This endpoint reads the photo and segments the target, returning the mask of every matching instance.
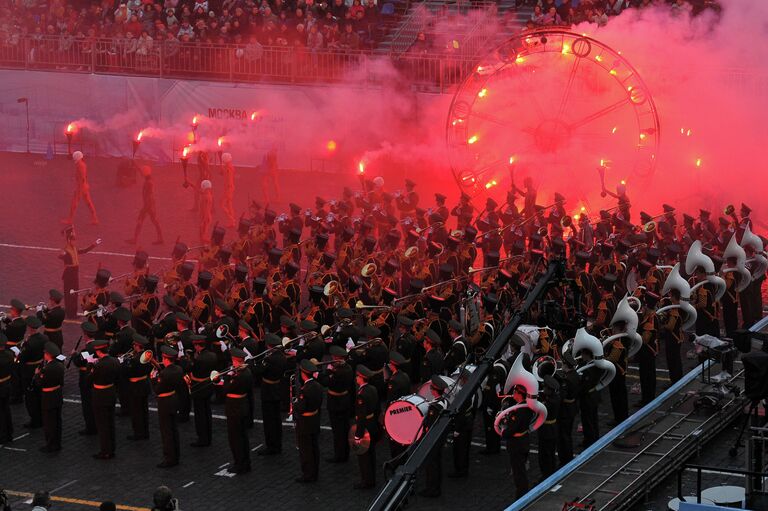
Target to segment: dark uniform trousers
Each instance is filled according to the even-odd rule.
[[[558,459],[560,468],[572,460],[574,456],[573,451],[573,426],[575,419],[577,407],[574,399],[570,399],[570,402],[564,399],[561,405],[561,411],[558,417],[558,425],[557,448]]]
[[[555,472],[557,468],[556,448],[558,436],[558,419],[549,419],[538,429],[538,460],[543,479],[546,478]]]
[[[265,444],[267,450],[273,452],[282,452],[282,423],[280,407],[281,405],[279,397],[280,393],[280,382],[271,383],[262,378],[262,397],[261,402]]]
[[[206,392],[199,394],[191,392],[194,415],[195,430],[197,435],[198,443],[205,446],[211,445],[212,440],[212,421],[211,396],[211,392]]]
[[[8,442],[12,440],[14,431],[10,406],[10,379],[0,383],[0,443]]]
[[[176,393],[163,397],[157,396],[158,412],[158,418],[160,431],[164,462],[173,464],[178,463],[180,455],[180,443],[178,427],[178,417],[179,401]]]
[[[616,367],[616,373],[609,385],[609,392],[612,408],[614,415],[614,419],[617,424],[622,422],[628,418],[628,398],[625,375],[621,367]]]
[[[464,475],[468,473],[469,467],[469,459],[472,435],[472,427],[474,423],[475,415],[473,411],[468,411],[461,416],[454,419],[454,424],[455,430],[453,438],[453,458],[455,473]]]
[[[510,459],[512,470],[513,479],[516,489],[516,498],[520,498],[528,491],[529,483],[526,468],[526,464],[530,447],[530,436],[526,431],[519,436],[511,436],[507,438],[506,445]]]
[[[44,434],[46,443],[46,447],[50,450],[61,450],[62,428],[62,408],[60,404],[58,405],[54,405],[44,406],[42,412],[42,421]]]
[[[365,485],[374,486],[376,481],[376,443],[378,440],[378,426],[370,426],[374,429],[369,428],[368,430],[371,435],[371,441],[369,449],[365,453],[357,455],[361,479],[361,483]]]
[[[333,438],[334,458],[337,461],[347,461],[349,457],[350,449],[348,438],[348,434],[350,427],[350,417],[351,409],[349,396],[348,393],[340,396],[336,396],[328,395],[328,411]],[[339,400],[339,406],[331,404]]]
[[[596,442],[600,435],[599,432],[598,415],[599,393],[593,390],[593,391],[583,394],[579,398],[579,402],[583,434],[584,439],[583,446],[587,447]]]
[[[41,389],[33,382],[35,369],[41,366],[38,364],[32,364],[26,363],[21,367],[22,384],[23,388],[25,405],[30,419],[31,428],[42,427],[41,406]]]
[[[485,451],[487,453],[496,453],[500,451],[501,443],[501,439],[494,429],[494,422],[498,409],[494,409],[490,407],[484,407],[483,412],[483,421],[485,433],[485,442],[486,446]],[[489,409],[492,411],[489,413]]]
[[[674,384],[682,378],[683,374],[680,342],[671,335],[665,335],[663,340],[664,344],[667,363],[671,383]]]
[[[227,395],[225,403],[225,413],[227,421],[227,431],[229,444],[233,457],[233,470],[237,471],[242,470],[250,470],[251,466],[248,432],[250,417],[247,409],[248,405],[247,395],[240,395],[243,397],[232,397],[232,395]]]
[[[644,405],[650,403],[656,396],[656,364],[655,355],[651,349],[644,343],[637,355],[637,359],[639,367],[639,374],[641,390],[641,403]]]
[[[96,430],[99,436],[100,454],[110,455],[114,455],[116,446],[115,435],[115,416],[116,390],[112,384],[109,388],[103,389],[93,389],[93,402],[92,404]]]
[[[85,425],[85,434],[94,434],[97,432],[96,423],[92,399],[93,394],[92,381],[90,374],[84,368],[80,368],[79,381],[79,385],[81,401],[81,407],[83,418]]]
[[[149,407],[148,403],[149,387],[148,377],[146,375],[144,379],[134,382],[129,382],[129,399],[130,411],[133,434],[137,439],[149,438]]]
[[[319,472],[319,431],[316,431],[309,425],[304,426],[303,422],[312,422],[311,418],[297,416],[297,445],[299,452],[300,464],[303,477],[308,480],[317,480]]]

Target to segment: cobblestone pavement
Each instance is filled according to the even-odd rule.
[[[69,370],[66,378],[63,450],[54,456],[37,452],[42,443],[42,431],[21,428],[27,417],[23,406],[13,406],[16,441],[0,449],[0,487],[13,492],[14,509],[23,509],[21,493],[45,489],[62,498],[98,502],[109,498],[124,506],[150,507],[152,491],[160,484],[169,485],[180,499],[183,510],[282,508],[364,509],[376,493],[352,490],[359,473],[354,458],[344,465],[321,462],[319,483],[306,486],[293,482],[300,470],[291,426],[284,426],[284,450],[281,456],[253,458],[253,472],[245,476],[229,477],[224,469],[231,460],[222,411],[216,407],[214,446],[200,450],[187,446],[195,437],[192,423],[181,424],[181,465],[172,469],[155,469],[161,457],[158,429],[153,426],[151,440],[136,443],[125,440],[130,427],[128,418],[117,418],[117,457],[111,461],[96,461],[90,456],[97,451],[97,439],[76,434],[82,427],[76,371]],[[7,304],[14,296],[31,305],[46,298],[49,287],[60,287],[62,267],[56,256],[62,243],[59,219],[66,215],[73,185],[71,163],[63,158],[48,162],[37,157],[1,155],[0,176],[4,191],[3,212],[0,234],[0,303]],[[96,253],[81,257],[81,287],[88,287],[99,264],[117,274],[127,271],[135,248],[122,242],[131,235],[140,197],[140,187],[120,188],[114,186],[116,160],[89,161],[92,192],[102,225],[87,225],[87,212],[81,203],[77,215],[77,230],[82,246],[99,236],[105,240]],[[477,453],[483,445],[482,428],[478,416],[469,479],[444,479],[442,498],[413,500],[408,509],[425,510],[468,508],[498,510],[512,502],[514,491],[505,454],[482,456]],[[150,223],[145,224],[142,236],[143,246],[153,257],[166,258],[178,234],[191,246],[197,243],[196,225],[189,210],[192,197],[182,186],[179,167],[155,168],[160,213],[167,244],[159,247],[150,244],[154,235]],[[332,196],[344,185],[360,186],[356,179],[346,183],[338,176],[307,181],[307,176],[298,173],[282,177],[282,190],[299,189],[303,198],[319,195]],[[257,189],[258,179],[249,170],[238,173],[241,193],[236,199],[236,210],[243,210],[250,199],[244,189]],[[73,347],[78,335],[77,324],[67,323],[64,331],[67,354]],[[324,415],[321,442],[321,459],[328,457],[331,440]],[[530,461],[530,479],[533,484],[539,480],[535,438]],[[88,503],[56,502],[54,509],[64,510],[89,509]],[[600,416],[604,432],[611,417],[607,390]],[[249,434],[252,449],[264,441],[260,422]],[[452,470],[452,456],[447,445],[444,459],[444,474]],[[386,460],[387,447],[380,443],[378,460]],[[152,259],[150,265],[157,272],[166,262]],[[379,489],[384,481],[384,474],[378,471]],[[660,379],[666,374],[660,360]],[[659,393],[669,384],[662,380]],[[638,381],[631,371],[629,382]],[[640,397],[630,395],[630,404]]]

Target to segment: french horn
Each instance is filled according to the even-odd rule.
[[[725,268],[720,271],[724,274],[731,272],[736,272],[741,276],[736,286],[736,292],[742,292],[752,282],[752,275],[746,267],[746,253],[744,249],[736,240],[735,233],[731,238],[723,254],[724,264]],[[735,260],[734,266],[731,266],[730,260]]]
[[[518,355],[509,371],[504,387],[504,394],[508,396],[513,387],[520,386],[525,389],[526,399],[524,402],[516,404],[501,411],[497,414],[494,423],[494,429],[501,436],[505,428],[506,418],[517,410],[524,408],[529,408],[534,414],[534,418],[528,426],[530,432],[536,431],[547,420],[547,410],[544,404],[538,401],[539,383],[535,376],[523,367],[523,354]]]
[[[716,287],[715,300],[720,300],[726,291],[726,284],[724,280],[715,274],[714,264],[710,257],[703,253],[701,241],[697,240],[691,244],[686,258],[685,267],[687,275],[692,275],[699,266],[706,273],[706,280],[698,283],[691,287],[691,293],[706,283],[709,283]]]
[[[745,261],[745,265],[750,264],[755,267],[751,271],[752,279],[756,280],[762,277],[768,269],[768,255],[765,251],[762,239],[753,233],[749,225],[746,225],[741,242],[741,247],[754,253],[753,257]]]
[[[680,263],[676,263],[672,270],[668,276],[662,289],[662,295],[666,295],[674,289],[680,293],[680,303],[662,307],[656,310],[656,314],[660,314],[672,309],[681,309],[686,313],[686,317],[682,327],[685,331],[690,328],[695,324],[697,317],[697,311],[690,302],[691,288],[689,284],[680,274]]]

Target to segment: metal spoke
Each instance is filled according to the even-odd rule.
[[[562,118],[563,113],[564,113],[569,99],[570,93],[579,64],[581,58],[579,58],[574,55],[574,59],[563,94],[557,114],[556,118],[556,122],[559,122]]]
[[[629,97],[625,97],[625,98],[596,112],[573,123],[569,127],[572,131],[598,119],[620,108],[626,104],[631,102]]]

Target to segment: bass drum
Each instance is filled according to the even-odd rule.
[[[417,395],[429,401],[435,400],[438,397],[431,391],[431,381],[428,380],[419,387],[417,391]],[[446,383],[449,388],[454,388],[455,381],[452,377],[444,376],[440,376],[441,379]]]
[[[423,433],[422,428],[423,421],[427,414],[429,406],[429,402],[419,395],[413,394],[392,402],[386,409],[384,417],[384,427],[390,437],[395,441],[404,445],[409,445],[419,439]]]

